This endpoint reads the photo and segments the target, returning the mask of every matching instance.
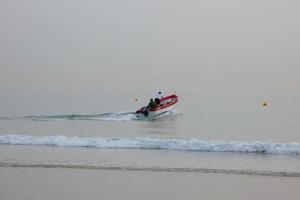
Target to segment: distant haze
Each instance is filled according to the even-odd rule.
[[[7,91],[125,91],[154,91],[159,88],[163,90],[199,92],[203,91],[247,93],[264,92],[276,93],[285,92],[299,97],[300,78],[300,2],[291,0],[260,1],[256,0],[215,0],[203,1],[155,0],[151,1],[139,0],[96,0],[85,1],[53,0],[49,1],[33,0],[0,0],[0,91]]]

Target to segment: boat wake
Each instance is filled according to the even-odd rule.
[[[174,116],[179,114],[179,112],[175,110],[170,110],[165,112],[150,118],[151,117],[145,117],[141,118],[137,116],[135,112],[114,112],[98,114],[84,115],[80,114],[62,115],[37,115],[22,117],[0,117],[1,120],[19,120],[24,119],[38,121],[57,121],[78,120],[99,121],[125,121],[146,120],[150,120],[157,119],[163,117],[170,116]]]
[[[62,120],[60,121],[69,120],[85,120],[104,121],[130,121],[137,120],[137,118],[134,112],[112,112],[108,113],[99,114],[85,115],[80,114],[62,115],[42,115],[28,116],[24,118],[29,119],[37,121],[57,121]]]
[[[186,151],[213,152],[230,152],[253,153],[269,154],[290,155],[300,155],[300,143],[282,143],[260,142],[224,141],[207,141],[195,139],[183,139],[161,138],[150,138],[146,137],[132,138],[97,138],[87,137],[83,138],[77,137],[55,136],[40,136],[18,135],[2,135],[0,138],[0,145],[30,145],[49,146],[72,147],[87,147],[109,149],[142,149],[163,150]]]

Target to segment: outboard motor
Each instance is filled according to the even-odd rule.
[[[149,114],[149,111],[147,107],[143,107],[141,110],[141,111],[146,118]]]

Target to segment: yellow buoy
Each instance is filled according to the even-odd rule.
[[[266,101],[263,101],[262,104],[263,107],[266,107],[268,105]]]

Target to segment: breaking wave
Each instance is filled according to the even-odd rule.
[[[223,152],[259,153],[287,155],[300,155],[300,143],[282,143],[260,142],[250,142],[228,141],[207,141],[195,139],[184,139],[162,138],[96,138],[87,137],[85,138],[76,137],[56,136],[40,136],[18,135],[2,135],[0,138],[0,145],[29,145],[50,146],[73,147],[90,147],[95,148],[128,149],[149,149],[166,150],[189,151]]]

